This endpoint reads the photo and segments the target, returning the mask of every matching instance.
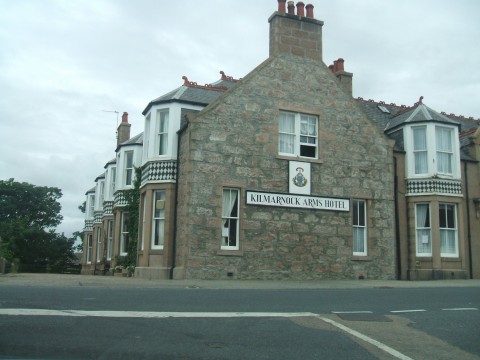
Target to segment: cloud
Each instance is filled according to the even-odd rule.
[[[35,184],[60,187],[64,194],[61,200],[64,220],[59,230],[69,234],[83,227],[83,215],[76,207],[84,201],[84,192],[94,185],[94,180],[103,170],[105,163],[114,157],[117,114],[107,111],[129,112],[132,136],[144,130],[142,113],[149,101],[181,85],[183,75],[201,84],[218,81],[220,69],[237,78],[243,77],[268,57],[269,16],[277,9],[277,2],[252,0],[238,1],[210,0],[157,1],[151,0],[88,0],[75,2],[59,0],[0,0],[1,11],[0,16],[0,135],[0,179],[13,178]],[[480,92],[480,75],[476,70],[480,50],[476,44],[480,34],[477,18],[480,11],[480,3],[475,1],[417,0],[340,0],[332,2],[313,2],[315,17],[324,21],[323,34],[324,61],[328,64],[342,56],[347,70],[353,72],[353,95],[410,105],[423,95],[426,104],[437,110],[480,117],[480,104],[474,96]]]

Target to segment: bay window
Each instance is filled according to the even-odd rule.
[[[88,235],[87,236],[87,249],[86,260],[87,264],[91,264],[92,258],[92,254],[93,246],[92,241],[93,243],[92,235],[90,234]]]
[[[113,220],[108,220],[107,225],[107,243],[106,256],[107,260],[111,260],[112,255],[113,235]]]
[[[129,217],[128,213],[122,213],[121,217],[120,230],[120,255],[123,256],[128,254],[129,239],[128,222]]]
[[[417,125],[408,127],[410,134],[406,139],[405,147],[410,165],[408,167],[409,175],[415,177],[433,177],[437,175],[450,178],[460,178],[460,161],[458,133],[455,126],[441,125],[433,123],[422,125]]]
[[[165,230],[165,191],[155,191],[154,194],[153,212],[152,231],[152,249],[163,249],[164,244]]]
[[[442,257],[454,257],[458,256],[458,241],[456,213],[456,206],[452,204],[439,204],[439,216],[440,238],[440,252]]]
[[[416,222],[416,252],[417,256],[432,256],[431,226],[430,217],[430,204],[416,204],[415,210]]]
[[[97,246],[96,261],[97,263],[101,261],[102,257],[102,229],[103,228],[99,227],[97,229]]]

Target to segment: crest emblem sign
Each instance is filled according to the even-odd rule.
[[[292,179],[295,185],[299,187],[303,187],[307,185],[308,181],[303,174],[304,170],[302,167],[297,167],[299,168],[296,168],[297,173],[293,179]]]
[[[311,164],[306,162],[290,161],[289,164],[289,192],[293,194],[298,194],[311,195]]]

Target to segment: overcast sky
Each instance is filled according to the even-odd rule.
[[[133,136],[144,130],[142,113],[149,101],[181,85],[183,75],[200,84],[210,83],[219,79],[219,70],[236,78],[243,77],[268,57],[268,18],[278,8],[276,0],[36,0],[0,0],[0,180],[12,178],[37,185],[58,187],[64,192],[61,201],[64,220],[57,230],[68,236],[83,228],[83,216],[77,208],[84,200],[86,191],[94,186],[94,179],[104,171],[104,164],[114,157],[117,115],[111,111],[128,112]],[[480,20],[480,0],[313,0],[315,18],[323,21],[323,55],[327,65],[342,56],[345,60],[345,70],[353,73],[353,96],[411,105],[423,95],[425,104],[436,110],[480,118]]]

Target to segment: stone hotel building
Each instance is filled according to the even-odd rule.
[[[322,59],[322,21],[314,18],[313,5],[278,0],[278,8],[270,17],[269,57],[239,80],[220,72],[220,80],[202,86],[184,77],[181,86],[149,102],[144,111],[144,132],[131,138],[127,112],[123,114],[114,158],[106,163],[104,170],[95,180],[95,186],[86,193],[87,207],[84,234],[83,273],[90,274],[116,264],[120,256],[127,255],[129,242],[137,240],[135,276],[152,279],[407,279],[411,280],[480,278],[480,139],[479,120],[439,112],[429,107],[422,97],[410,107],[352,97],[352,73],[347,72],[342,58],[327,66]],[[132,239],[129,233],[125,194],[134,184],[137,168],[141,168],[138,239]]]

